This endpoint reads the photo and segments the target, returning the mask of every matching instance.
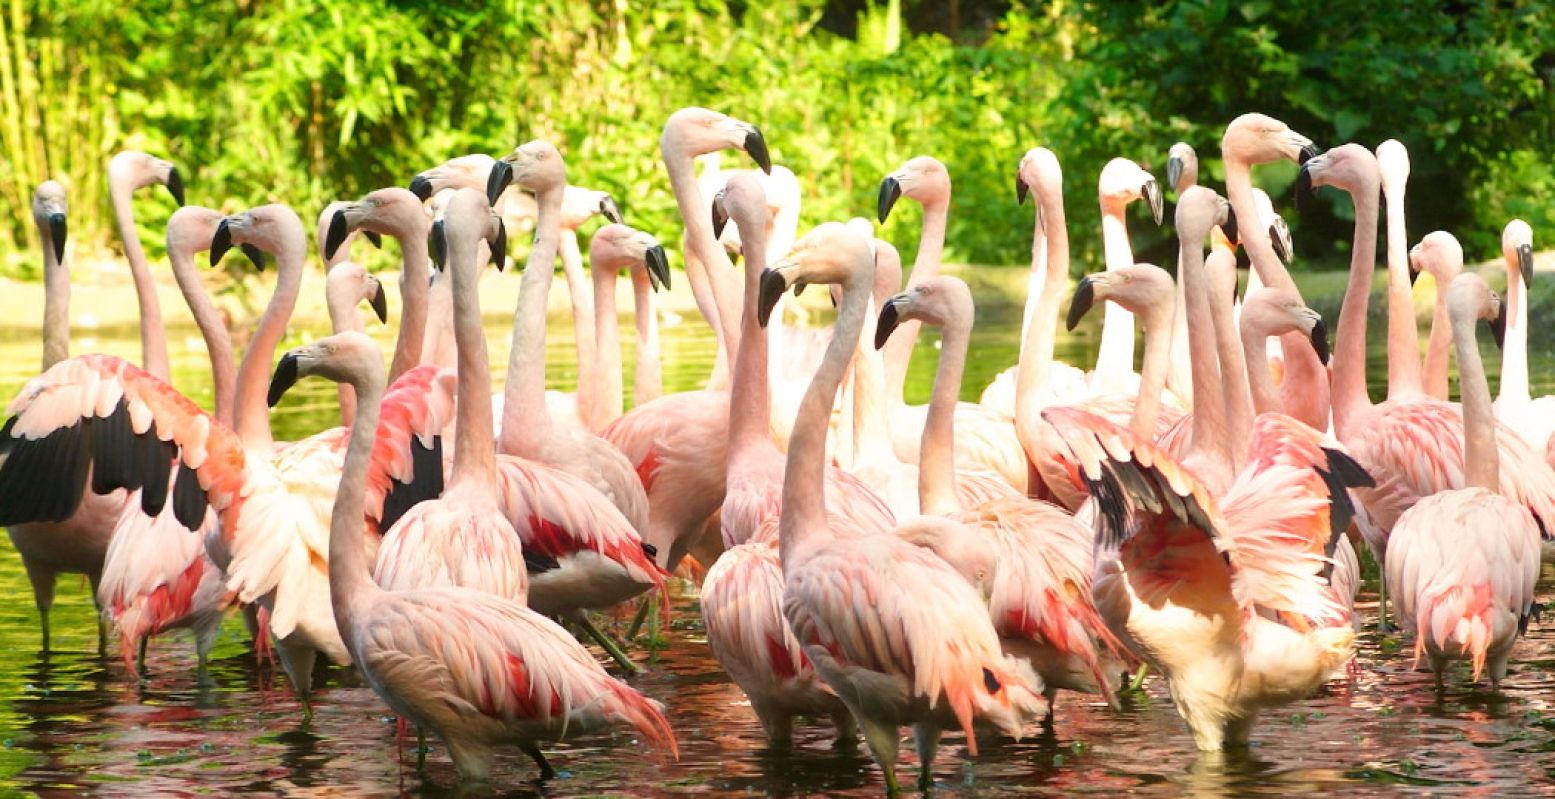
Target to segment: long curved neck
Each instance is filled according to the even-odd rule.
[[[634,407],[642,405],[662,395],[663,390],[658,323],[649,276],[642,267],[632,269],[631,278],[633,287],[636,342],[634,377]]]
[[[366,374],[357,374],[352,385],[359,399],[359,411],[351,430],[339,485],[331,515],[328,568],[332,609],[336,625],[347,642],[354,640],[349,633],[358,617],[357,611],[365,600],[382,591],[372,579],[363,537],[367,473],[375,440],[384,388],[384,375],[381,365],[370,364]]]
[[[132,188],[111,180],[110,191],[116,224],[123,243],[137,295],[140,317],[140,332],[144,369],[164,382],[171,382],[168,356],[163,323],[155,283],[151,275],[134,219],[132,204]]]
[[[605,367],[598,360],[599,356],[596,327],[594,317],[594,298],[590,292],[590,284],[585,274],[576,231],[564,228],[560,231],[559,248],[564,277],[567,283],[572,310],[578,378],[576,396],[578,414],[585,426],[592,430],[603,427],[596,418],[598,401],[595,391],[599,371]]]
[[[1342,442],[1354,434],[1353,424],[1371,405],[1366,383],[1366,337],[1368,308],[1375,267],[1377,216],[1376,193],[1363,190],[1353,195],[1356,219],[1349,279],[1337,327],[1333,368],[1333,410],[1335,431]]]
[[[759,287],[761,274],[765,267],[765,249],[767,236],[764,224],[745,218],[743,213],[735,219],[745,250],[749,255],[745,263],[744,307],[741,317],[742,328],[738,356],[734,365],[730,402],[730,444],[728,466],[732,470],[760,449],[771,446],[770,430],[771,408],[768,367],[769,352],[766,331],[758,322]]]
[[[349,331],[362,332],[366,329],[356,305],[355,298],[345,295],[340,292],[330,292],[326,286],[326,306],[331,325],[332,332],[336,334]],[[354,389],[347,382],[339,382],[337,386],[341,425],[349,428],[355,417],[356,399]],[[178,268],[175,263],[175,276]],[[182,287],[182,277],[179,283]]]
[[[948,515],[962,510],[955,489],[954,446],[954,416],[964,371],[973,319],[971,308],[958,308],[942,327],[942,345],[920,447],[919,478],[918,486],[920,510],[925,515]]]
[[[939,275],[948,219],[949,195],[924,204],[919,247],[906,285],[910,287]],[[904,403],[903,395],[910,360],[921,326],[921,322],[909,321],[901,324],[883,350],[887,392],[889,402],[899,406]]]
[[[852,397],[850,422],[854,464],[889,464],[897,462],[892,443],[882,352],[873,349],[872,342],[875,335],[878,305],[872,304],[867,307],[862,323],[860,341],[854,355],[850,385]]]
[[[283,335],[299,294],[305,249],[301,244],[288,242],[282,252],[276,254],[277,270],[276,288],[244,355],[238,374],[234,415],[237,432],[246,450],[252,452],[269,453],[273,447],[266,397],[270,372],[276,348]]]
[[[1423,389],[1428,396],[1445,401],[1449,396],[1448,363],[1452,340],[1451,326],[1446,298],[1447,280],[1437,280],[1435,290],[1437,298],[1433,309],[1431,325],[1422,372]],[[1504,396],[1507,388],[1505,357],[1503,352],[1501,391]]]
[[[1500,398],[1518,402],[1527,402],[1530,398],[1527,353],[1528,317],[1528,291],[1522,280],[1518,266],[1514,261],[1510,266],[1507,283],[1506,300],[1507,325],[1503,344],[1499,393]],[[1462,360],[1460,354],[1460,372]]]
[[[1192,420],[1192,450],[1230,462],[1230,454],[1226,425],[1226,411],[1221,386],[1221,371],[1219,367],[1213,325],[1190,325],[1189,340],[1192,362],[1192,378],[1199,401],[1195,405]],[[1180,247],[1180,276],[1186,283],[1186,307],[1191,319],[1212,319],[1211,301],[1201,239],[1197,241],[1184,240]]]
[[[453,272],[454,332],[457,351],[457,419],[454,460],[449,489],[467,484],[480,489],[469,494],[493,499],[496,474],[489,357],[481,317],[479,298],[479,274],[481,261],[477,258],[475,240],[469,235],[449,236],[449,258]]]
[[[1097,388],[1108,393],[1123,390],[1127,375],[1133,371],[1134,339],[1134,321],[1132,315],[1116,304],[1107,303],[1104,312],[1103,326],[1096,364]],[[1100,202],[1105,262],[1108,272],[1133,265],[1133,256],[1128,236],[1124,214],[1125,205],[1105,201]]]
[[[453,336],[453,310],[452,281],[451,275],[446,272],[433,275],[427,292],[426,319],[420,361],[436,365],[440,368],[454,368],[456,359],[455,348],[450,342]]]
[[[695,292],[697,279],[701,280],[705,288],[698,301],[710,323],[721,326],[723,347],[728,354],[738,352],[740,331],[740,302],[738,290],[732,283],[732,263],[712,233],[709,208],[696,181],[691,156],[683,149],[675,145],[661,146],[661,152],[685,230],[683,241],[690,273],[692,257],[703,273],[699,276],[690,276]],[[709,314],[705,301],[718,308],[715,313]]]
[[[420,226],[399,237],[403,260],[400,278],[401,323],[389,372],[390,382],[421,363],[424,340],[426,334],[430,267],[427,245],[428,227]]]
[[[226,326],[205,288],[190,254],[171,246],[168,251],[173,274],[200,331],[208,352],[213,376],[214,414],[217,420],[230,429],[234,422],[234,407],[236,384],[235,362],[231,338]]]
[[[1245,309],[1240,332],[1245,368],[1248,376],[1249,390],[1255,414],[1283,412],[1283,405],[1273,383],[1267,355],[1268,334],[1249,322]]]
[[[1399,186],[1397,191],[1386,194],[1387,241],[1388,393],[1389,398],[1411,394],[1418,395],[1423,390],[1420,360],[1419,336],[1416,321],[1409,273],[1403,187]]]
[[[1253,193],[1250,164],[1223,152],[1227,196],[1237,219],[1246,221],[1238,226],[1242,247],[1247,252],[1252,268],[1258,275],[1261,285],[1299,293],[1293,280],[1273,249],[1267,230],[1253,221],[1259,218]]]
[[[1033,248],[1033,271],[1040,253],[1044,260],[1041,293],[1024,336],[1017,371],[1016,405],[1018,414],[1037,412],[1037,408],[1028,402],[1047,380],[1053,358],[1059,313],[1068,278],[1069,264],[1069,245],[1062,193],[1060,188],[1053,192],[1038,192],[1040,215],[1035,225]],[[1042,246],[1038,247],[1038,238],[1043,240]]]
[[[1498,445],[1493,405],[1475,331],[1475,320],[1470,317],[1453,320],[1452,327],[1454,343],[1457,355],[1465,441],[1465,484],[1500,492]]]
[[[1233,465],[1238,466],[1244,462],[1251,433],[1254,412],[1244,354],[1236,325],[1234,304],[1236,268],[1233,260],[1223,265],[1229,273],[1229,285],[1215,285],[1215,278],[1228,276],[1210,273],[1212,320],[1215,333],[1217,358],[1221,372],[1222,384],[1214,390],[1222,393],[1230,439],[1229,444]]]
[[[593,310],[594,336],[600,364],[593,371],[591,392],[596,426],[600,429],[623,414],[623,393],[620,346],[616,297],[617,270],[616,266],[590,262],[590,270],[593,286]]]
[[[537,194],[538,214],[535,243],[530,253],[520,287],[505,388],[502,425],[497,450],[507,454],[532,457],[550,434],[551,423],[545,402],[545,358],[547,297],[552,280],[559,238],[562,189],[558,186]]]
[[[46,370],[69,357],[69,340],[70,336],[69,311],[71,289],[69,271],[54,257],[54,249],[47,230],[40,228],[40,238],[43,242],[45,297],[43,328],[43,354],[42,367]]]
[[[872,280],[871,269],[862,268],[850,275],[844,289],[831,341],[813,378],[800,403],[789,444],[782,495],[784,511],[780,523],[780,557],[785,564],[791,564],[804,549],[822,542],[828,537],[824,490],[828,423],[842,379],[860,338],[861,328],[870,298]]]
[[[1139,440],[1153,441],[1160,408],[1162,393],[1166,383],[1172,345],[1172,319],[1176,315],[1174,309],[1163,307],[1149,310],[1142,320],[1144,331],[1144,349],[1139,393],[1136,400],[1130,426],[1131,431]]]

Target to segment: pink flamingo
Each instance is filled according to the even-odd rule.
[[[1136,200],[1145,199],[1156,224],[1161,223],[1163,201],[1160,189],[1153,176],[1133,161],[1123,158],[1114,158],[1103,167],[1098,179],[1098,191],[1101,213],[1105,263],[1109,271],[1130,266],[1134,261],[1126,224],[1126,206]],[[1134,329],[1132,316],[1117,305],[1108,305],[1105,309],[1101,340],[1091,387],[1094,394],[1109,394],[1135,390],[1138,380],[1133,371]],[[1169,385],[1187,377],[1174,372],[1168,378]]]
[[[381,322],[387,323],[386,298],[377,277],[369,273],[360,265],[349,259],[349,244],[356,234],[353,230],[342,244],[346,249],[338,249],[329,257],[324,256],[328,238],[328,231],[336,212],[345,207],[345,201],[335,201],[326,206],[319,215],[317,245],[326,275],[326,304],[332,331],[337,333],[347,330],[364,331],[365,326],[357,309],[359,302],[367,301]],[[348,428],[354,419],[355,399],[348,384],[339,384],[337,388],[340,406],[342,427]],[[381,237],[376,232],[362,231],[375,246],[381,246]]]
[[[1532,615],[1539,569],[1540,528],[1526,507],[1500,493],[1498,444],[1490,394],[1474,331],[1476,318],[1504,324],[1504,308],[1479,276],[1469,273],[1457,277],[1447,293],[1459,366],[1466,468],[1466,486],[1426,496],[1399,517],[1388,541],[1385,581],[1391,584],[1402,627],[1416,636],[1415,656],[1427,655],[1439,689],[1447,660],[1466,657],[1472,661],[1474,681],[1487,666],[1493,689],[1500,687],[1513,646]]]
[[[1194,416],[1194,459],[1210,469],[1194,470],[1111,422],[1078,409],[1052,408],[1043,412],[1066,442],[1097,504],[1098,562],[1093,592],[1099,612],[1130,647],[1168,680],[1173,700],[1202,751],[1244,744],[1260,709],[1300,700],[1349,658],[1354,635],[1321,572],[1325,548],[1349,505],[1342,487],[1366,480],[1344,454],[1323,448],[1319,434],[1288,417],[1266,413],[1253,425],[1247,464],[1233,474],[1225,406],[1217,391],[1200,390]],[[1213,191],[1191,186],[1179,198],[1176,221],[1188,312],[1203,320],[1211,314],[1201,243],[1226,212]],[[1189,330],[1195,388],[1218,384],[1217,354],[1209,338],[1218,331],[1197,324]],[[1207,473],[1219,488],[1196,474]]]
[[[403,260],[399,282],[401,320],[389,374],[391,381],[423,362],[423,349],[427,326],[429,279],[431,274],[428,241],[431,225],[417,193],[401,188],[384,188],[369,193],[358,202],[344,204],[332,217],[323,250],[325,259],[332,259],[351,233],[359,230],[369,235],[391,235],[399,241]]]
[[[1451,327],[1445,295],[1449,286],[1463,268],[1462,262],[1446,258],[1427,258],[1423,262],[1411,257],[1412,280],[1418,271],[1432,275],[1436,300],[1434,305],[1429,336],[1422,367],[1424,391],[1431,397],[1445,401],[1449,399],[1448,384],[1448,359],[1451,346]]]
[[[121,516],[128,499],[123,492],[86,491],[82,473],[79,494],[51,507],[40,506],[33,497],[0,495],[0,519],[22,559],[39,612],[43,651],[50,649],[49,611],[53,603],[55,579],[59,573],[85,573],[95,596],[115,520]],[[163,327],[155,288],[134,221],[132,199],[135,190],[156,183],[164,184],[180,206],[183,202],[183,186],[173,164],[137,151],[122,151],[110,160],[108,180],[115,220],[123,242],[139,304],[142,361],[147,370],[166,382],[170,376]],[[46,300],[44,334],[44,372],[69,356],[69,274],[63,263],[66,240],[66,203],[64,189],[51,180],[40,185],[33,202],[34,222],[48,229],[45,250]],[[106,630],[99,624],[99,650],[106,649]],[[14,471],[11,480],[25,477],[24,472]],[[6,482],[4,469],[0,469],[0,483]],[[61,513],[62,506],[69,505],[71,513]]]
[[[677,754],[673,734],[657,705],[608,675],[583,647],[555,623],[514,600],[474,589],[449,587],[394,591],[381,588],[369,575],[370,558],[363,541],[369,463],[374,449],[384,382],[381,353],[371,340],[354,332],[324,338],[296,354],[297,376],[315,374],[352,383],[360,402],[329,532],[330,596],[340,635],[373,689],[395,713],[442,736],[462,780],[488,779],[491,751],[497,745],[514,744],[536,761],[543,780],[555,776],[539,744],[618,723],[628,724],[653,744]],[[483,371],[461,348],[460,392],[470,397]],[[476,422],[490,410],[484,396],[460,412]],[[460,451],[491,453],[489,445],[472,439]],[[489,476],[495,464],[480,457]],[[499,515],[491,515],[493,525],[504,522]],[[460,437],[471,435],[461,424]]]
[[[1536,449],[1544,449],[1555,431],[1555,394],[1531,399],[1528,386],[1527,350],[1528,324],[1528,299],[1533,279],[1532,231],[1526,222],[1515,218],[1503,229],[1502,250],[1507,269],[1505,343],[1501,368],[1501,381],[1495,404],[1496,418],[1514,429]]]
[[[930,411],[931,423],[925,427],[918,487],[923,514],[948,517],[959,525],[907,522],[899,530],[907,541],[929,547],[961,572],[988,600],[988,611],[1005,653],[1024,659],[1041,678],[1050,715],[1058,688],[1104,694],[1109,700],[1122,668],[1123,645],[1107,630],[1090,599],[1093,541],[1091,531],[1059,507],[1013,494],[967,503],[962,491],[950,489],[954,478],[953,415],[945,411],[957,401],[975,311],[970,291],[960,279],[938,275],[890,298],[883,307],[876,345],[883,344],[901,320],[912,319],[943,328],[942,347]],[[1169,296],[1171,279],[1157,269]]]
[[[1374,266],[1379,169],[1374,154],[1359,145],[1342,145],[1303,163],[1302,182],[1315,187],[1330,185],[1350,192],[1357,208],[1351,274],[1337,329],[1333,371],[1334,428],[1337,436],[1378,483],[1376,487],[1356,493],[1366,512],[1357,518],[1360,531],[1378,562],[1384,567],[1388,536],[1399,516],[1423,497],[1464,485],[1461,408],[1420,395],[1372,405],[1365,388],[1365,314]],[[1527,505],[1548,531],[1555,522],[1555,471],[1510,429],[1498,425],[1501,458],[1510,466],[1501,472],[1503,494]],[[1414,257],[1421,262],[1439,257],[1461,260],[1461,249],[1449,233],[1428,234],[1416,248]],[[1386,604],[1379,608],[1379,626],[1386,626]]]
[[[958,727],[967,733],[967,749],[975,755],[974,719],[989,722],[1017,736],[1024,720],[1046,712],[1032,674],[1019,676],[1019,665],[1005,658],[977,592],[940,558],[893,535],[840,536],[826,514],[824,474],[826,423],[846,366],[859,337],[873,279],[872,254],[864,237],[837,223],[818,226],[800,240],[790,258],[771,267],[762,277],[763,306],[793,283],[841,283],[844,287],[834,334],[815,377],[801,404],[789,448],[780,521],[780,552],[784,573],[784,613],[807,657],[855,717],[892,793],[896,791],[895,765],[900,725],[912,724],[922,767],[919,784],[928,786],[941,729]]]
[[[596,341],[594,299],[589,281],[585,274],[577,234],[579,228],[595,215],[603,215],[609,223],[621,223],[623,218],[615,201],[607,192],[568,185],[564,191],[560,219],[559,255],[572,306],[577,374],[577,390],[570,395],[572,415],[580,424],[596,434],[605,424],[597,419],[597,399],[592,392],[603,364],[599,363],[598,346]]]
[[[952,184],[944,164],[930,156],[917,156],[883,179],[879,192],[878,219],[884,223],[896,201],[903,195],[920,203],[924,208],[919,248],[908,281],[909,287],[939,274]],[[978,470],[994,472],[1019,491],[1026,491],[1030,469],[1024,452],[1010,434],[1011,419],[977,403],[961,403],[956,406],[958,428],[962,431],[959,455],[963,463]],[[890,404],[892,443],[900,461],[917,464],[919,440],[927,411],[926,406],[908,406],[903,399],[907,369],[917,337],[918,324],[914,322],[884,351],[887,397]]]
[[[649,524],[643,541],[655,548],[658,563],[672,572],[686,554],[696,548],[696,559],[707,564],[716,559],[721,543],[716,536],[704,535],[706,522],[719,508],[724,496],[730,412],[728,391],[706,390],[669,395],[637,407],[604,429],[603,436],[628,456],[649,497]],[[707,203],[696,186],[691,160],[695,155],[732,147],[746,150],[764,171],[771,167],[764,138],[753,125],[705,108],[685,108],[674,113],[666,123],[659,144],[684,225],[687,275],[695,288],[729,262],[712,233]],[[738,318],[723,319],[711,296],[701,296],[697,302],[725,348],[737,348]]]
[[[1262,114],[1251,113],[1239,116],[1228,125],[1221,142],[1227,194],[1237,218],[1246,221],[1259,219],[1257,202],[1251,179],[1251,166],[1283,160],[1304,161],[1315,153],[1311,140],[1288,127],[1285,123]],[[1283,339],[1285,378],[1280,384],[1286,412],[1316,429],[1327,429],[1330,404],[1328,375],[1305,340],[1298,336],[1290,335]],[[1269,234],[1261,224],[1243,224],[1238,235],[1261,284],[1299,293],[1284,266]]]
[[[593,286],[594,334],[598,347],[599,368],[594,371],[593,393],[601,429],[623,414],[622,369],[615,287],[619,271],[626,268],[630,273],[633,291],[636,344],[634,388],[634,405],[641,405],[662,394],[657,320],[651,292],[669,287],[670,275],[667,257],[661,245],[649,234],[618,223],[610,223],[599,228],[591,239],[589,254]]]
[[[783,457],[769,434],[768,347],[765,330],[759,323],[760,284],[766,261],[766,228],[770,213],[761,186],[752,175],[734,174],[716,200],[721,213],[734,220],[748,251],[740,349],[735,360],[732,388],[727,487],[720,514],[721,532],[727,550],[710,567],[701,590],[701,608],[709,644],[716,658],[749,698],[773,748],[789,747],[794,716],[830,717],[842,741],[853,738],[853,724],[842,702],[822,685],[818,674],[789,629],[782,610],[783,575],[771,523],[782,513]],[[828,464],[826,491],[843,524],[877,533],[891,530],[896,522],[889,509],[864,483]]]

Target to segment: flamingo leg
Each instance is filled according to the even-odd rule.
[[[611,638],[596,627],[589,618],[587,612],[579,612],[573,620],[591,638],[597,643],[624,669],[630,674],[641,674],[644,670],[632,661],[626,654]]]
[[[49,614],[53,603],[55,583],[55,574],[44,567],[24,560],[24,566],[33,590],[35,605],[39,611],[42,636],[41,647],[44,652],[50,651],[51,641]]]
[[[425,759],[428,749],[426,744],[425,729],[419,725],[417,727],[417,772],[424,771]]]
[[[137,673],[144,677],[148,672],[146,661],[149,636],[145,636],[140,639],[138,646]]]
[[[1387,609],[1388,605],[1387,594],[1386,579],[1380,579],[1378,585],[1378,613],[1377,630],[1379,634],[1384,634],[1393,632],[1393,628],[1389,623],[1387,619]]]
[[[896,728],[865,717],[855,712],[867,746],[880,767],[886,783],[887,795],[894,796],[900,792],[895,769],[900,737]]]
[[[640,631],[642,626],[650,613],[656,614],[655,609],[657,602],[657,594],[650,594],[640,603],[626,634],[625,639],[629,641],[634,640]]]
[[[918,783],[919,790],[925,792],[930,790],[933,782],[932,773],[932,768],[938,745],[942,732],[939,727],[931,723],[921,723],[914,726],[914,734],[915,746],[920,762],[920,772]]]
[[[540,770],[540,775],[539,779],[543,781],[554,779],[556,775],[554,770],[536,744],[531,743],[523,746],[523,751],[533,759]]]

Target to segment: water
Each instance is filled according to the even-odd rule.
[[[591,796],[880,795],[881,779],[864,752],[834,750],[824,729],[801,728],[791,756],[769,755],[749,706],[708,654],[693,596],[679,595],[662,646],[633,685],[666,704],[683,753],[678,764],[655,758],[624,734],[580,739],[547,750],[563,778],[539,786],[527,757],[503,751],[494,765],[492,786],[459,791],[442,745],[433,740],[424,775],[415,772],[413,751],[400,756],[393,720],[369,689],[347,671],[331,670],[323,679],[312,725],[301,725],[299,707],[269,665],[256,665],[240,620],[224,626],[207,674],[195,673],[191,640],[183,633],[154,641],[144,681],[128,673],[111,644],[108,658],[98,658],[89,591],[81,578],[62,577],[52,619],[56,652],[39,655],[36,613],[20,561],[0,545],[0,659],[0,796],[135,796],[206,795],[345,796]],[[948,735],[935,770],[936,792],[953,795],[1330,796],[1436,795],[1531,796],[1555,792],[1555,632],[1537,624],[1517,647],[1510,676],[1499,694],[1463,687],[1468,675],[1460,667],[1439,696],[1426,673],[1411,671],[1408,643],[1367,632],[1352,672],[1305,701],[1265,715],[1249,753],[1216,759],[1198,755],[1157,679],[1118,712],[1078,695],[1062,694],[1052,733],[1020,742],[985,742],[975,763],[966,761],[961,737]],[[983,383],[1015,359],[1019,312],[1009,303],[984,302],[964,396],[975,400]],[[703,326],[684,324],[664,329],[666,389],[693,388],[711,366],[711,340]],[[304,380],[273,417],[278,437],[290,439],[321,427],[333,412],[333,386]],[[0,395],[10,396],[37,367],[37,334],[15,329],[0,338]],[[209,403],[202,355],[185,330],[171,331],[176,382],[200,402]],[[571,324],[552,324],[548,365],[554,385],[569,387],[576,374],[568,359]],[[99,331],[99,340],[75,348],[139,357],[134,329]],[[925,398],[935,350],[924,346],[914,364],[909,394]],[[1082,363],[1094,346],[1093,329],[1059,343],[1060,356]],[[499,372],[506,356],[507,325],[492,324],[489,337]],[[1536,393],[1548,393],[1552,367],[1547,353],[1534,359]],[[916,766],[904,753],[903,775]],[[1380,368],[1380,338],[1371,361]]]

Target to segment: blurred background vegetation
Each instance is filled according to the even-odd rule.
[[[395,184],[448,157],[476,151],[500,153],[532,137],[549,137],[567,154],[572,182],[614,192],[633,223],[676,242],[680,228],[656,149],[659,130],[669,112],[688,103],[714,107],[762,126],[777,161],[789,165],[805,183],[805,223],[868,213],[880,178],[913,154],[930,153],[948,163],[954,182],[948,258],[979,263],[1023,264],[1029,259],[1030,210],[1015,206],[1011,184],[1016,161],[1029,146],[1050,146],[1062,159],[1078,272],[1100,261],[1095,179],[1106,159],[1125,155],[1164,177],[1165,151],[1177,139],[1193,143],[1204,162],[1201,181],[1219,183],[1219,134],[1233,116],[1252,109],[1278,116],[1324,145],[1400,138],[1411,150],[1410,240],[1436,227],[1455,231],[1475,257],[1492,256],[1504,221],[1522,215],[1542,237],[1555,235],[1555,36],[1555,11],[1539,1],[1423,3],[1397,0],[1127,2],[984,0],[632,0],[0,0],[0,254],[10,274],[37,269],[28,201],[36,182],[55,176],[71,190],[73,238],[115,247],[105,183],[106,160],[120,148],[141,148],[179,163],[191,202],[231,208],[284,200],[310,220],[327,201]],[[1349,240],[1349,201],[1327,195],[1293,225],[1300,256],[1309,264],[1341,260]],[[1133,226],[1141,259],[1174,262],[1172,241],[1137,214]],[[137,201],[147,243],[158,242],[172,201],[152,192]],[[912,253],[917,216],[908,202],[884,229]],[[1294,167],[1264,171],[1261,178],[1286,210]]]

